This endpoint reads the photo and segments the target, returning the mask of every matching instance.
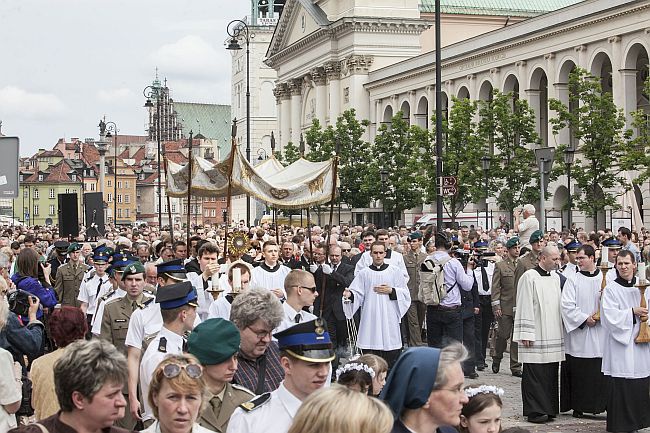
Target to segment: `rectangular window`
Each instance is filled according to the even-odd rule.
[[[185,214],[187,214],[188,211],[187,210],[188,208],[186,204],[183,205],[183,209],[182,213]]]
[[[125,188],[128,189],[129,187],[129,181],[127,181],[129,180],[125,181]]]
[[[39,191],[36,187],[33,191],[33,197],[34,199],[38,199],[39,197]]]
[[[164,205],[164,212],[167,213],[168,213],[168,207],[166,203]]]
[[[72,181],[76,181],[77,180],[76,178],[76,174],[71,174],[71,179]]]
[[[172,213],[176,213],[176,204],[172,204]]]
[[[49,191],[49,197],[50,199],[54,199],[55,197],[55,190],[52,188],[50,188]]]
[[[130,203],[130,196],[129,194],[125,194],[124,199],[125,197],[125,203],[128,203],[126,204]]]
[[[122,181],[117,181],[117,185],[118,189],[122,189]]]
[[[38,177],[39,182],[43,182],[43,180],[44,176],[41,174],[39,174]]]
[[[209,210],[207,209],[205,209],[205,215],[203,216],[208,217],[209,217]]]
[[[209,216],[213,217],[216,217],[216,209],[211,209],[211,215]]]
[[[91,183],[90,186],[90,191],[95,191],[96,187],[97,186],[93,183]]]
[[[107,181],[107,187],[111,187],[112,186],[112,182],[109,178]]]
[[[113,201],[113,197],[112,193],[108,193],[107,196],[107,202],[111,203]]]
[[[123,209],[119,208],[117,210],[117,217],[120,218],[122,217],[122,210]]]
[[[130,209],[125,209],[125,217],[128,218],[130,217]]]
[[[142,190],[138,189],[136,191],[136,197],[139,198],[141,197],[141,191]]]
[[[141,207],[138,203],[137,208],[137,212],[138,214],[141,213]]]
[[[123,201],[122,196],[123,195],[119,194],[117,196],[117,203],[122,203]]]
[[[49,215],[51,216],[55,214],[55,206],[53,205],[49,205]]]
[[[38,216],[39,214],[39,205],[35,204],[34,207],[33,214],[34,216]]]
[[[29,197],[28,193],[29,195],[29,191],[28,189],[24,189],[23,196],[24,198],[28,198]]]

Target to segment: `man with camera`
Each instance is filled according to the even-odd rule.
[[[480,241],[474,244],[476,266],[473,271],[473,277],[478,289],[479,305],[479,313],[475,318],[475,355],[476,367],[479,371],[483,371],[487,366],[485,362],[488,336],[494,317],[491,306],[491,292],[492,280],[495,268],[496,255],[493,251],[488,251],[488,242]]]

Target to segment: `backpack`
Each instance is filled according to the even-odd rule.
[[[427,259],[421,264],[419,274],[420,278],[419,291],[418,295],[421,302],[427,305],[437,306],[446,297],[448,293],[454,286],[447,288],[444,281],[444,265],[451,260],[451,257],[447,257],[441,260],[431,259]]]

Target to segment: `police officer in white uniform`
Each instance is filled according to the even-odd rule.
[[[87,273],[82,282],[80,288],[78,298],[81,310],[85,312],[88,322],[90,328],[93,322],[93,317],[96,311],[98,304],[102,297],[113,289],[113,285],[107,273],[108,260],[112,252],[110,249],[102,245],[96,248],[93,255],[93,263],[94,269]]]
[[[265,431],[276,433],[286,433],[292,424],[295,415],[302,403],[311,393],[325,386],[330,370],[330,363],[335,357],[325,321],[320,318],[311,321],[300,323],[273,335],[278,341],[281,364],[285,372],[285,378],[276,391],[260,395],[238,407],[230,418],[227,433],[255,433]]]

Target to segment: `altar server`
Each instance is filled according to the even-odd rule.
[[[390,368],[400,354],[402,343],[400,328],[401,318],[406,314],[411,302],[410,293],[402,271],[396,266],[385,263],[386,245],[381,242],[374,242],[371,247],[371,252],[373,264],[359,272],[344,295],[343,306],[344,313],[348,319],[352,319],[356,311],[361,307],[361,313],[357,344],[365,353],[372,353],[382,357],[388,362]]]
[[[648,314],[648,309],[640,307],[640,293],[635,276],[636,266],[634,254],[626,249],[618,253],[616,260],[618,277],[607,285],[603,293],[601,319],[607,332],[604,345],[602,370],[604,374],[611,377],[611,388],[607,402],[607,432],[630,432],[650,426],[650,395],[648,391],[650,387],[650,343],[635,343],[635,339],[639,334],[641,326],[649,326],[640,319]],[[645,291],[646,303],[650,302],[650,291]]]
[[[252,281],[256,287],[265,288],[272,291],[278,298],[285,298],[284,287],[284,280],[291,270],[290,268],[279,263],[279,248],[277,244],[274,240],[269,240],[264,243],[263,248],[263,253],[264,261],[257,267],[253,269],[252,277]]]
[[[523,363],[522,393],[523,413],[532,423],[544,423],[554,418],[559,413],[559,395],[558,384],[559,362],[564,361],[564,351],[563,332],[561,320],[561,285],[560,274],[552,271],[558,270],[560,259],[559,250],[554,246],[545,246],[539,256],[539,263],[536,267],[525,272],[518,282],[513,340],[519,343],[519,361]]]
[[[560,411],[564,412],[573,409],[573,417],[582,418],[584,413],[598,414],[605,411],[610,379],[601,373],[605,332],[600,321],[596,321],[593,316],[599,310],[602,279],[602,274],[597,267],[594,248],[588,244],[578,248],[576,258],[580,271],[570,274],[563,288],[561,300],[562,310],[562,319],[566,330],[565,343],[566,361],[562,363],[561,374],[561,388]]]

